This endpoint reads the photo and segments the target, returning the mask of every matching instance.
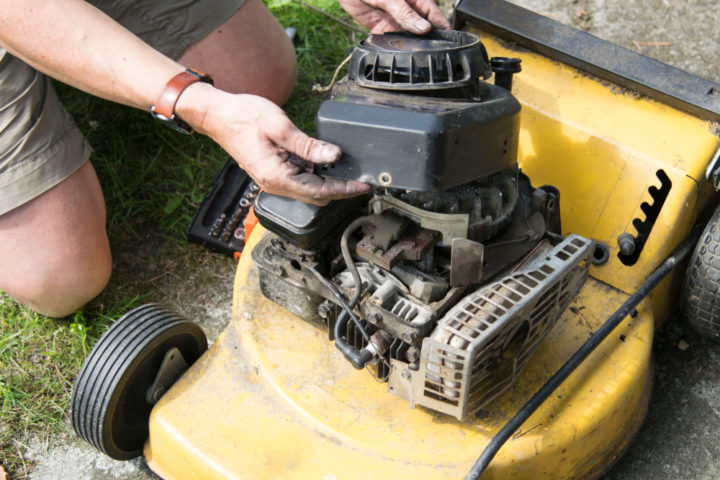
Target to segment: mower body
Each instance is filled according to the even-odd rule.
[[[643,93],[577,69],[570,60],[559,61],[503,39],[501,30],[475,12],[473,4],[460,4],[460,16],[467,19],[466,29],[479,35],[491,56],[521,57],[523,71],[514,78],[512,93],[522,104],[518,150],[519,167],[538,185],[554,185],[559,191],[563,235],[578,234],[598,242],[588,280],[531,358],[515,383],[495,400],[465,421],[421,407],[411,408],[405,400],[387,392],[388,386],[348,364],[323,332],[263,297],[250,255],[242,256],[235,278],[233,320],[210,348],[155,406],[150,418],[150,434],[144,452],[148,465],[164,479],[287,479],[463,478],[490,439],[681,242],[713,199],[714,188],[709,178],[719,154],[720,141],[711,121],[717,121],[717,105],[699,109],[648,91]],[[671,313],[683,274],[679,268],[653,291],[528,420],[502,448],[482,478],[546,479],[591,479],[604,473],[627,447],[646,415],[652,381],[651,349],[654,332]],[[258,226],[246,248],[251,249],[266,232]],[[619,247],[619,237],[633,241],[633,251]],[[597,48],[610,48],[608,43],[595,39]],[[504,8],[514,8],[503,2],[490,2]]]

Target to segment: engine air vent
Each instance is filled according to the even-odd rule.
[[[432,335],[423,341],[419,374],[413,377],[413,390],[416,403],[454,416],[461,420],[473,414],[510,387],[537,347],[557,321],[561,314],[587,278],[593,242],[577,235],[570,235],[545,255],[523,268],[479,289],[461,300],[441,319]]]
[[[477,36],[467,32],[448,30],[435,30],[426,35],[419,36],[403,32],[397,32],[380,35],[371,35],[359,44],[351,57],[348,75],[351,80],[364,87],[393,90],[438,90],[466,86],[477,82],[479,78],[487,79],[491,74],[487,52]]]

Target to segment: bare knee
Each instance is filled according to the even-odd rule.
[[[7,293],[14,297],[21,304],[37,312],[50,317],[62,317],[73,313],[98,295],[105,287],[109,280],[111,272],[111,259],[109,249],[103,247],[86,252],[79,258],[75,255],[54,258],[50,261],[35,263],[33,272],[27,274],[11,283],[6,289]]]
[[[77,171],[65,180],[33,200],[5,214],[0,216],[0,288],[22,304],[40,313],[55,317],[68,315],[96,296],[107,284],[111,269],[111,257],[108,238],[105,229],[105,208],[101,190],[92,166],[87,162]]]
[[[284,105],[289,99],[295,87],[297,76],[297,63],[295,51],[289,39],[285,36],[282,40],[287,43],[282,48],[278,48],[272,55],[268,65],[263,73],[264,78],[259,79],[262,83],[258,82],[256,89],[258,95],[262,96],[272,101],[278,105]],[[233,88],[234,93],[242,93],[242,87],[239,85]]]

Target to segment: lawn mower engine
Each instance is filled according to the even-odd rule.
[[[513,73],[519,71],[519,60],[507,58],[490,59],[476,35],[457,31],[436,31],[420,38],[406,33],[372,35],[358,45],[351,57],[348,76],[335,86],[317,114],[317,137],[340,146],[344,155],[337,164],[317,170],[319,175],[368,182],[376,187],[371,195],[333,202],[323,208],[263,193],[255,201],[255,213],[269,232],[252,252],[264,295],[301,318],[327,329],[329,337],[356,368],[371,367],[371,373],[388,383],[390,391],[410,402],[463,419],[476,412],[510,386],[587,277],[592,241],[576,235],[560,236],[559,192],[552,185],[535,188],[517,166],[520,105],[509,91]],[[495,85],[485,83],[495,69]]]

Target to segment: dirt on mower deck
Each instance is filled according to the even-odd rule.
[[[694,480],[709,480],[720,477],[720,345],[706,342],[686,330],[679,320],[674,319],[656,337],[654,348],[655,361],[654,388],[647,421],[626,454],[604,478],[608,480],[644,480],[651,478]],[[720,4],[715,0],[689,0],[685,1],[653,0],[634,2],[614,0],[517,0],[517,4],[716,82],[720,82],[720,52],[717,47],[717,20],[720,16]],[[97,452],[69,433],[59,438],[53,438],[50,445],[40,439],[34,439],[26,447],[26,458],[37,463],[29,475],[31,479],[54,480],[72,479],[103,480],[115,479],[140,480],[157,478],[140,459],[128,462],[116,462]],[[211,339],[215,338],[230,318],[232,287],[232,262],[206,262],[197,274],[206,280],[199,286],[196,279],[178,278],[162,286],[169,305],[201,323]]]

